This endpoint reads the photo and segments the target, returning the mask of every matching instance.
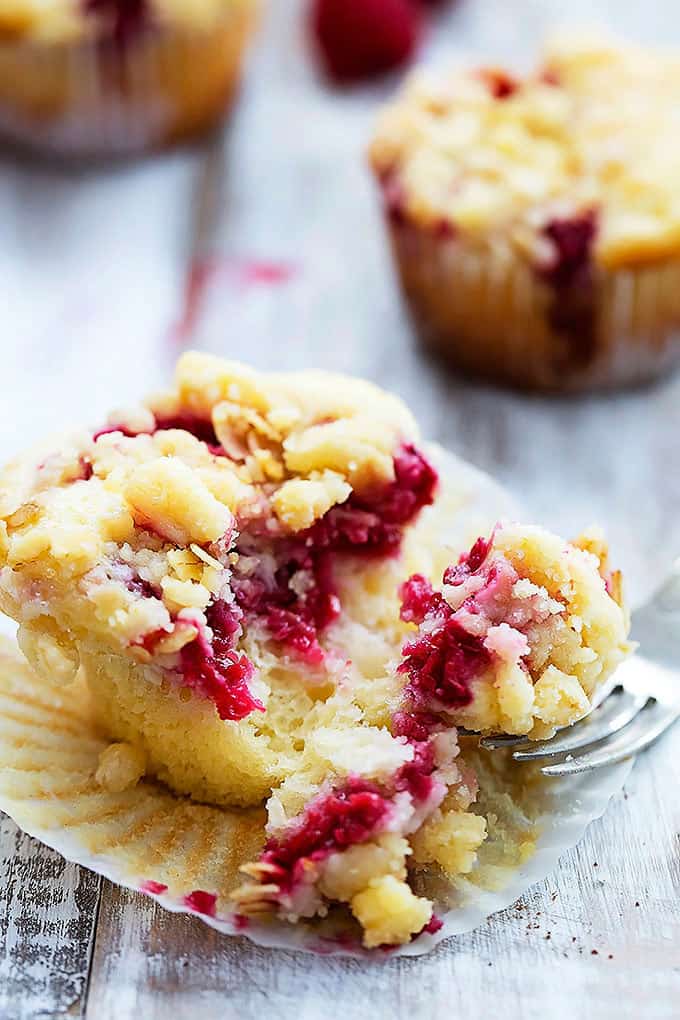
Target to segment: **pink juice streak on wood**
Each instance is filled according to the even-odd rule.
[[[171,334],[174,341],[180,343],[187,341],[193,332],[198,321],[207,290],[220,278],[244,291],[255,286],[278,286],[288,283],[297,273],[297,268],[294,264],[263,259],[240,259],[217,255],[193,259],[185,277],[183,305],[180,317],[172,329]]]

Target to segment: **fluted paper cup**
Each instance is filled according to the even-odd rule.
[[[537,269],[522,259],[511,245],[487,245],[477,247],[459,237],[438,234],[407,221],[389,222],[389,231],[395,262],[417,333],[425,346],[465,373],[529,390],[571,392],[642,384],[658,378],[680,363],[680,259],[625,269],[593,268],[590,276],[567,294],[556,291]]]

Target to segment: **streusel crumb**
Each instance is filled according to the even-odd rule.
[[[680,203],[677,185],[679,160],[676,142],[667,129],[680,93],[680,58],[674,52],[652,52],[587,36],[562,36],[550,41],[538,70],[524,78],[497,68],[459,70],[438,79],[421,72],[412,78],[403,95],[384,113],[371,149],[372,165],[386,183],[401,215],[420,225],[486,239],[490,245],[496,232],[509,237],[517,249],[534,265],[550,267],[560,246],[550,226],[593,214],[595,221],[593,257],[607,268],[636,265],[675,256],[680,252]]]

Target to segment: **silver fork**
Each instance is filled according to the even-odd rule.
[[[530,741],[523,737],[493,736],[482,738],[479,744],[488,749],[513,748],[513,758],[520,762],[542,762],[541,772],[548,776],[564,776],[588,771],[617,763],[651,746],[680,716],[680,559],[678,557],[668,578],[649,600],[632,614],[631,638],[639,643],[639,650],[616,671],[610,691],[584,719],[560,731],[551,739],[541,742]]]

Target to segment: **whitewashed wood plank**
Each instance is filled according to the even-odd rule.
[[[80,1014],[80,1002],[87,978],[91,943],[93,938],[100,882],[97,876],[65,861],[62,857],[21,833],[7,817],[0,815],[0,1019],[5,1020],[32,1020],[37,1017]]]

